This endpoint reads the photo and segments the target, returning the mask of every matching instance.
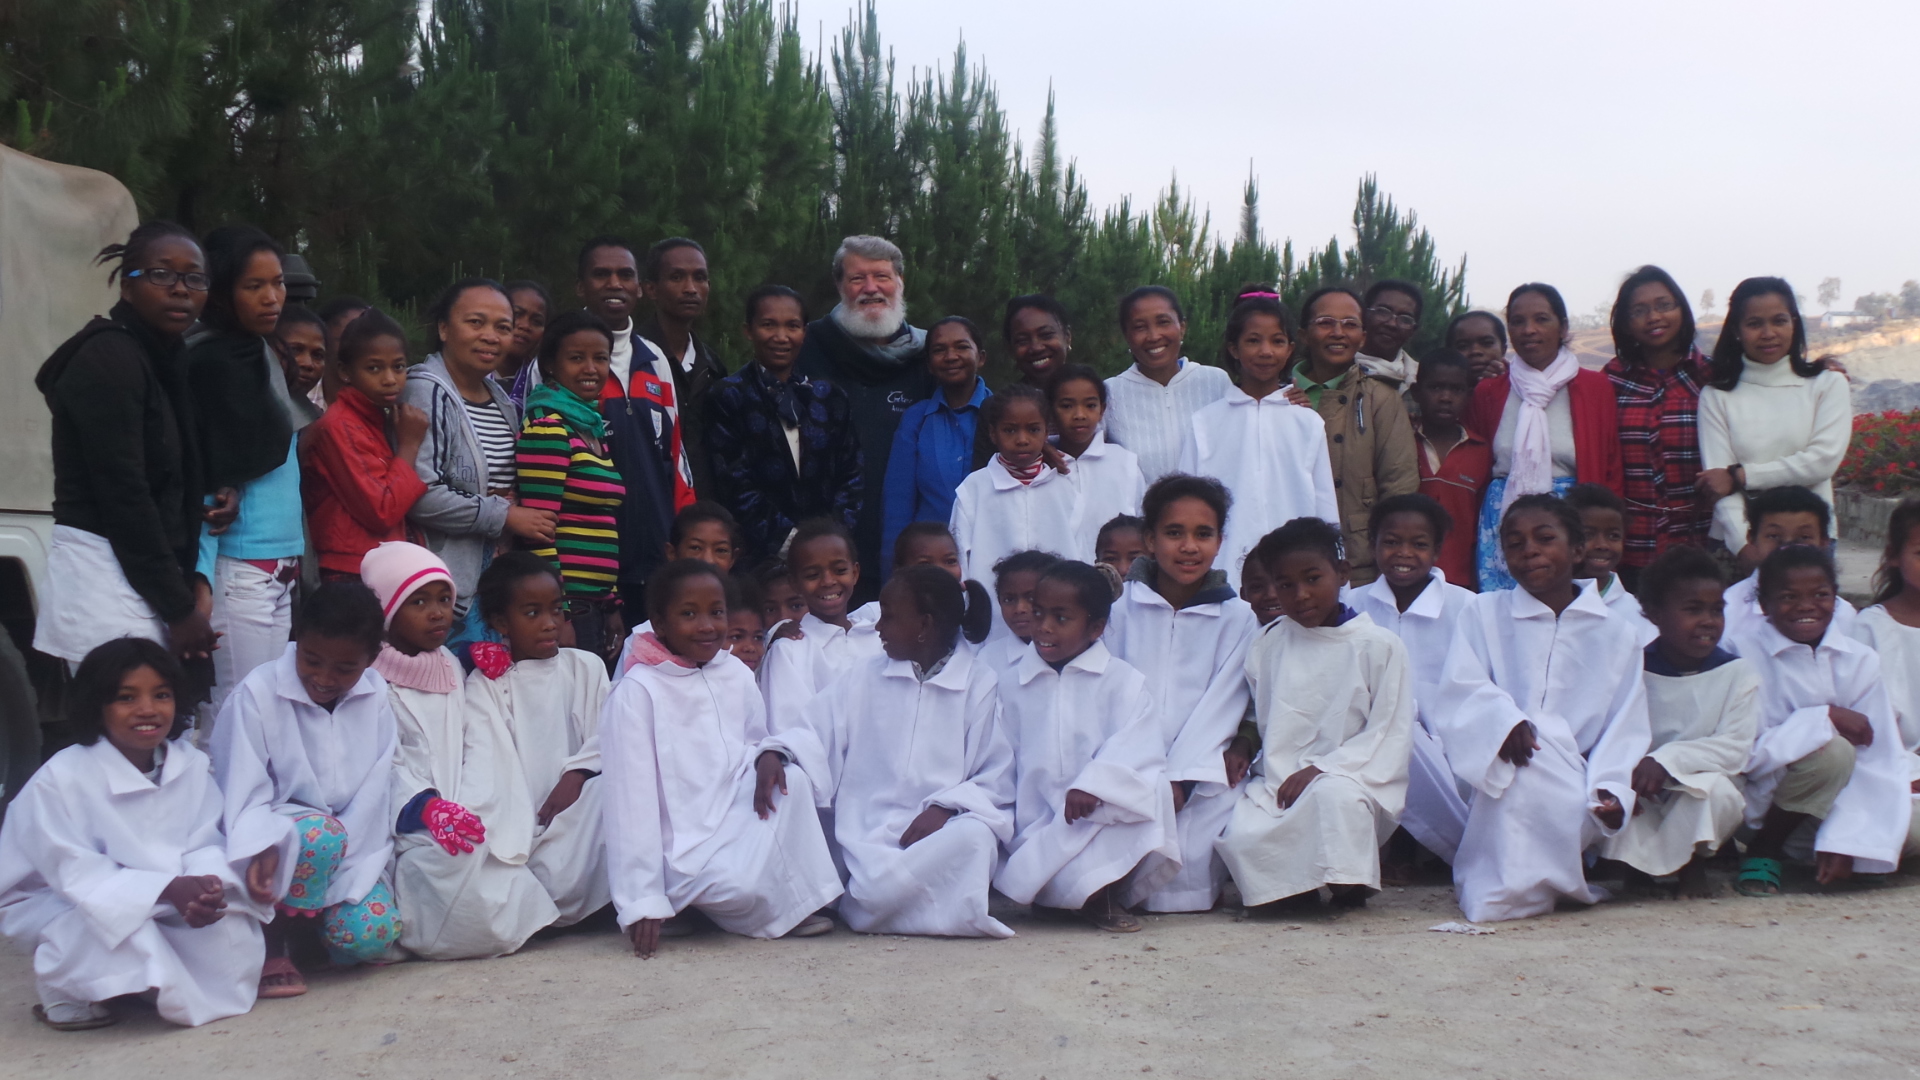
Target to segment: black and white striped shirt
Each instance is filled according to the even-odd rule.
[[[476,404],[463,399],[462,403],[478,438],[486,461],[490,491],[496,493],[511,491],[516,483],[516,435],[497,403],[491,400],[484,404]]]

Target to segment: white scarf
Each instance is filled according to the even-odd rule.
[[[1550,493],[1553,488],[1552,440],[1547,409],[1557,394],[1573,380],[1581,369],[1575,353],[1563,346],[1554,360],[1543,370],[1538,370],[1514,354],[1509,354],[1508,371],[1513,389],[1519,398],[1520,410],[1515,427],[1511,462],[1501,508],[1503,514],[1517,497],[1528,494]]]

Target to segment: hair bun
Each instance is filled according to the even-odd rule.
[[[1124,582],[1117,570],[1110,564],[1103,562],[1094,563],[1094,566],[1108,582],[1112,590],[1114,599],[1119,599],[1124,590]]]

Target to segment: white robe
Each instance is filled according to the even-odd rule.
[[[1602,856],[1624,862],[1654,877],[1676,873],[1691,861],[1701,844],[1709,854],[1718,850],[1740,824],[1744,815],[1744,796],[1738,779],[1753,743],[1757,727],[1759,678],[1751,663],[1737,658],[1709,670],[1681,676],[1644,673],[1651,740],[1648,754],[1673,777],[1658,799],[1640,800],[1625,827],[1602,845]]]
[[[1103,430],[1096,432],[1087,449],[1071,463],[1070,471],[1078,475],[1079,487],[1085,501],[1081,513],[1081,523],[1071,550],[1058,552],[1064,557],[1086,562],[1095,562],[1098,533],[1107,522],[1120,515],[1139,516],[1146,486],[1137,455],[1130,450],[1107,440]]]
[[[881,643],[872,623],[853,619],[850,630],[827,623],[808,612],[799,623],[803,638],[772,640],[757,677],[765,702],[768,729],[777,734],[803,725],[803,713],[815,695],[861,661],[882,654]]]
[[[1746,816],[1748,824],[1758,827],[1772,803],[1774,793],[1788,765],[1816,751],[1836,736],[1828,708],[1836,704],[1863,713],[1871,723],[1873,740],[1870,746],[1856,747],[1853,773],[1815,835],[1814,850],[1854,856],[1857,873],[1891,873],[1896,867],[1907,837],[1911,811],[1911,769],[1882,675],[1881,659],[1871,648],[1831,627],[1816,648],[1792,642],[1767,622],[1735,638],[1731,649],[1754,664],[1761,680],[1759,728],[1746,769]]]
[[[194,1026],[249,1011],[255,1000],[264,954],[261,923],[272,917],[272,904],[254,904],[243,883],[251,857],[270,845],[280,851],[279,887],[284,891],[294,869],[290,834],[248,850],[228,844],[221,830],[222,801],[208,758],[183,738],[168,744],[157,782],[150,780],[104,737],[90,746],[71,745],[50,758],[20,790],[0,830],[0,931],[33,954],[36,982],[44,1001],[90,1003],[155,989],[159,1014],[173,1023]],[[221,880],[227,905],[224,917],[205,927],[191,928],[173,905],[159,898],[175,877],[213,875]]]
[[[346,848],[324,899],[325,906],[359,902],[385,874],[392,856],[396,809],[391,798],[393,764],[397,754],[397,733],[385,679],[370,666],[329,712],[312,702],[295,671],[294,644],[280,658],[251,672],[228,697],[219,714],[210,746],[215,774],[225,795],[224,826],[232,851],[258,851],[293,833],[293,819],[313,812],[335,817],[346,830]]]
[[[1349,593],[1349,602],[1379,626],[1396,634],[1406,645],[1412,670],[1417,722],[1410,732],[1411,749],[1406,803],[1399,822],[1417,841],[1450,865],[1454,860],[1466,826],[1473,788],[1459,779],[1448,762],[1432,716],[1451,643],[1456,635],[1459,616],[1475,593],[1447,582],[1443,571],[1436,567],[1430,571],[1430,584],[1401,612],[1390,585],[1384,577]]]
[[[1180,861],[1150,858],[1134,879],[1128,903],[1159,912],[1208,911],[1214,906],[1226,872],[1213,852],[1239,794],[1226,783],[1224,751],[1247,712],[1249,697],[1245,675],[1246,652],[1259,626],[1251,607],[1224,587],[1210,587],[1199,595],[1210,599],[1177,611],[1145,581],[1129,581],[1114,606],[1103,642],[1117,656],[1139,670],[1146,679],[1167,760],[1165,779],[1171,782],[1194,781],[1192,792],[1177,818]]]
[[[1639,645],[1643,648],[1657,639],[1659,631],[1645,615],[1641,604],[1635,595],[1629,591],[1617,573],[1612,576],[1608,588],[1602,592],[1602,598],[1610,610],[1633,627]]]
[[[1244,558],[1264,535],[1291,520],[1314,516],[1337,526],[1340,522],[1324,421],[1315,409],[1291,403],[1281,391],[1256,400],[1237,387],[1195,414],[1180,455],[1179,471],[1219,479],[1234,497],[1216,565],[1227,571],[1229,583],[1237,590]]]
[[[1732,648],[1726,644],[1767,624],[1758,596],[1758,571],[1728,586],[1724,593],[1725,613],[1725,628],[1723,634],[1723,647]],[[1836,596],[1831,630],[1844,635],[1850,635],[1860,612],[1849,602],[1842,597]]]
[[[1261,756],[1217,847],[1246,904],[1262,904],[1336,884],[1380,888],[1379,848],[1393,832],[1405,802],[1415,705],[1411,667],[1403,641],[1361,613],[1339,626],[1307,628],[1284,616],[1268,627],[1249,649],[1246,666],[1262,742]],[[1288,808],[1280,808],[1276,794],[1289,776],[1310,765],[1321,771]]]
[[[1522,588],[1480,594],[1463,610],[1433,716],[1455,774],[1476,789],[1454,871],[1457,899],[1464,914],[1473,921],[1516,919],[1551,912],[1560,898],[1586,904],[1608,899],[1608,892],[1585,882],[1582,853],[1610,833],[1593,815],[1599,790],[1615,796],[1628,816],[1634,811],[1631,770],[1646,753],[1650,739],[1639,647],[1628,624],[1611,614],[1590,582],[1576,582],[1578,596],[1559,616]],[[1524,719],[1532,722],[1540,746],[1524,769],[1499,758],[1498,752],[1513,728]]]
[[[843,891],[820,828],[811,778],[801,759],[819,763],[825,755],[806,728],[769,737],[764,705],[745,664],[723,652],[702,668],[640,662],[625,674],[606,700],[600,731],[606,793],[603,802],[610,885],[622,928],[644,919],[665,919],[695,905],[724,930],[753,937],[779,938]],[[753,810],[757,756],[774,749],[793,759],[785,771],[787,794],[774,793],[774,811],[763,821]]]
[[[1028,645],[1013,669],[1000,672],[1000,703],[1015,753],[1015,832],[1006,861],[994,879],[995,887],[1014,902],[1073,909],[1081,907],[1094,892],[1125,877],[1150,854],[1177,865],[1180,857],[1171,789],[1164,775],[1165,750],[1143,675],[1097,642],[1056,672]],[[1092,814],[1068,824],[1064,819],[1065,795],[1076,788],[1101,800]]]
[[[527,814],[501,824],[516,830],[515,846],[527,848],[526,863],[559,911],[557,925],[574,924],[610,902],[603,837],[601,758],[598,731],[609,685],[603,660],[587,652],[563,648],[551,659],[518,661],[496,681],[475,670],[466,681],[468,708],[483,723],[500,725],[512,738],[501,749],[512,756],[506,779],[522,783]],[[564,775],[575,770],[591,773],[575,802],[542,827],[532,817]]]
[[[471,853],[449,854],[422,831],[395,837],[394,888],[396,901],[404,912],[401,945],[428,959],[461,959],[512,954],[537,931],[559,919],[559,911],[527,864],[535,806],[529,801],[512,752],[512,738],[496,714],[467,708],[466,690],[457,683],[452,693],[440,694],[390,684],[390,699],[397,725],[399,747],[394,770],[393,803],[400,806],[427,788],[479,815],[488,835]]]
[[[995,455],[986,465],[968,475],[956,491],[949,526],[957,543],[963,579],[992,583],[994,564],[1012,554],[1028,550],[1041,550],[1065,557],[1076,557],[1069,550],[1079,542],[1086,505],[1082,478],[1077,469],[1064,475],[1044,466],[1032,483],[1023,485],[1013,477]],[[996,639],[1011,634],[995,607],[992,637]]]
[[[1862,611],[1852,628],[1851,636],[1875,649],[1881,659],[1882,676],[1899,730],[1912,780],[1920,780],[1920,629],[1900,624],[1879,604]],[[1910,827],[1908,848],[1911,855],[1916,845],[1913,832]]]
[[[858,665],[809,706],[806,722],[825,746],[829,775],[815,783],[815,797],[834,806],[833,821],[849,877],[838,910],[849,926],[857,932],[1010,938],[1012,931],[988,913],[988,895],[1001,844],[1013,837],[1013,752],[1001,725],[997,676],[962,646],[925,682],[918,680],[911,663],[877,656]],[[903,850],[899,839],[917,816],[934,805],[958,812],[942,828]]]

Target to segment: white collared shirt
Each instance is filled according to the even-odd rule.
[[[1219,479],[1234,497],[1216,566],[1226,571],[1229,583],[1238,589],[1242,562],[1261,537],[1296,517],[1317,517],[1338,527],[1340,520],[1324,421],[1316,410],[1290,402],[1279,390],[1257,400],[1235,386],[1225,396],[1196,412],[1179,457],[1179,471]]]
[[[1233,387],[1230,379],[1223,369],[1185,360],[1165,387],[1141,373],[1135,364],[1106,382],[1110,400],[1104,420],[1107,438],[1138,455],[1140,469],[1147,485],[1178,468],[1181,448],[1199,410],[1226,395]]]

